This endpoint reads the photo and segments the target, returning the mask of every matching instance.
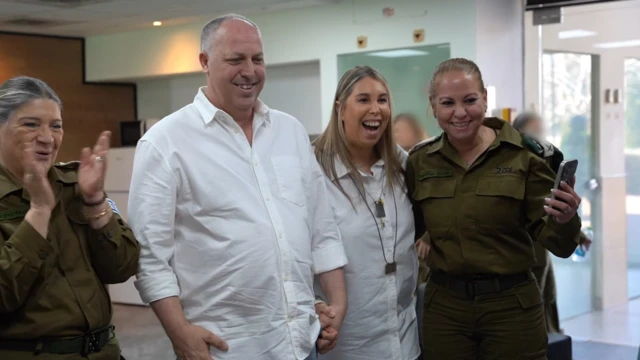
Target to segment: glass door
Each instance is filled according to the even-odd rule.
[[[625,81],[625,156],[626,184],[627,234],[628,288],[629,298],[640,297],[640,60],[636,58],[625,59],[624,67]]]
[[[593,220],[591,214],[597,213],[593,208],[594,202],[588,187],[589,181],[594,175],[593,169],[595,144],[592,132],[592,118],[593,76],[598,73],[593,67],[597,62],[592,60],[593,55],[568,52],[543,52],[542,59],[541,110],[545,126],[546,138],[563,152],[565,159],[578,159],[579,163],[576,178],[575,190],[584,199],[578,212],[582,219],[584,230],[588,233]],[[576,256],[565,260],[551,255],[556,280],[558,299],[558,311],[562,320],[592,311],[592,258],[588,255],[582,258]]]

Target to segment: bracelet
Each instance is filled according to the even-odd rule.
[[[100,205],[106,201],[106,194],[103,194],[103,195],[102,199],[97,202],[93,203],[90,203],[85,200],[83,196],[82,198],[82,202],[84,206],[91,207],[95,207]]]
[[[111,209],[110,205],[109,207],[108,205],[103,211],[96,215],[94,215],[87,218],[91,221],[97,220],[109,213],[109,212]]]

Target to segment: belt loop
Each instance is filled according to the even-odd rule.
[[[42,340],[38,340],[36,347],[34,351],[34,355],[39,355],[42,351],[43,346],[43,342]]]
[[[495,292],[501,292],[502,290],[500,284],[500,280],[499,282],[500,278],[499,277],[495,277],[493,281],[494,281],[495,287],[497,291]]]

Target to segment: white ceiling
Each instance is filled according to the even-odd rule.
[[[559,24],[546,25],[542,26],[542,37],[543,47],[548,50],[569,51],[594,54],[601,53],[623,53],[627,56],[640,56],[640,0],[628,0],[624,1],[569,7],[565,8],[563,12],[563,22]],[[598,46],[599,44],[631,40],[638,42],[636,46],[605,49]],[[562,38],[564,34],[577,32],[582,32],[583,36],[568,38]],[[538,31],[529,21],[527,31]]]
[[[257,13],[280,11],[298,8],[339,3],[344,0],[0,0],[0,31],[4,31],[81,37],[94,35],[128,31],[152,27],[153,21],[162,21],[164,27],[198,21],[205,21],[217,15],[232,12],[238,12],[249,15]],[[6,21],[29,19],[28,24],[8,24]],[[31,20],[48,22],[41,24],[32,24]]]

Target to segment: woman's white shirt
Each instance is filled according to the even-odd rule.
[[[394,184],[392,189],[385,185],[385,163],[381,160],[372,166],[373,175],[361,172],[365,188],[366,204],[342,162],[336,157],[337,180],[325,176],[329,197],[343,241],[349,264],[344,267],[348,302],[348,310],[342,326],[336,348],[328,353],[320,356],[320,360],[371,360],[375,359],[414,360],[420,355],[417,321],[415,309],[415,292],[417,284],[418,264],[414,238],[414,218],[404,182]],[[375,201],[382,195],[386,217],[382,219],[376,218]],[[398,146],[398,155],[404,168],[408,154]],[[385,264],[396,262],[396,271],[385,275]],[[353,203],[339,190],[334,181],[339,182]],[[318,284],[315,292],[321,294]]]

